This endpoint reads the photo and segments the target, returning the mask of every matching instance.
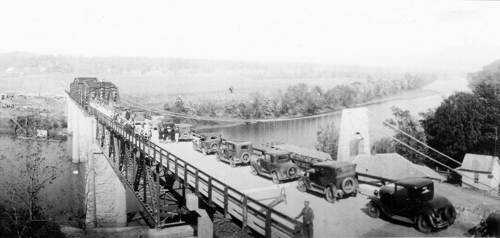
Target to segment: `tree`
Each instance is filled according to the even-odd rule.
[[[492,131],[495,125],[489,124],[487,119],[490,112],[487,105],[479,98],[476,95],[468,93],[456,93],[443,101],[441,105],[432,113],[425,114],[422,123],[427,135],[429,145],[458,161],[462,161],[465,153],[479,153],[483,154],[492,152],[492,139],[487,132]],[[457,164],[444,158],[440,158],[441,161],[450,166],[457,167]]]
[[[172,108],[171,108],[173,112],[180,113],[186,113],[188,110],[182,98],[181,97],[177,97]]]
[[[405,135],[405,133],[415,138],[424,143],[427,141],[426,135],[424,129],[418,120],[412,117],[409,110],[403,110],[396,107],[392,107],[393,114],[394,118],[386,120],[386,124],[387,123],[394,126],[400,130],[396,134],[394,137],[399,140],[413,148],[422,153],[427,154],[428,150],[425,146],[419,143],[413,139]],[[432,165],[431,161],[426,160],[426,158],[402,144],[395,141],[394,147],[396,152],[414,163],[420,164],[424,164]]]
[[[40,193],[46,186],[56,179],[57,173],[57,168],[49,164],[43,154],[41,148],[41,142],[37,141],[26,141],[26,144],[19,144],[19,146],[24,146],[23,150],[10,160],[12,167],[16,169],[20,173],[14,179],[4,182],[2,190],[9,195],[3,202],[12,209],[5,209],[0,219],[8,224],[3,229],[6,233],[0,236],[14,234],[18,237],[39,237],[41,229],[51,234],[46,236],[55,237],[61,237],[60,230],[58,234],[52,233],[52,228],[58,225],[47,221],[43,208],[40,203]]]
[[[317,150],[325,152],[331,155],[332,159],[336,160],[337,156],[338,144],[338,132],[333,122],[332,122],[328,124],[324,127],[322,125],[317,132],[317,142],[315,146]]]
[[[395,145],[394,141],[390,138],[389,137],[385,137],[373,143],[372,147],[371,149],[372,153],[392,153],[396,152]]]

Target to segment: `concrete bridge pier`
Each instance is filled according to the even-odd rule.
[[[85,179],[85,192],[86,216],[86,223],[88,228],[103,227],[121,227],[127,225],[126,190],[98,146],[97,143],[97,123],[95,118],[89,114],[73,100],[68,95],[67,100],[67,110],[68,130],[72,135],[72,161],[75,163],[86,163],[85,175],[81,176]]]

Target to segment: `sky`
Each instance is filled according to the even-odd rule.
[[[2,0],[0,11],[0,52],[21,51],[48,54],[58,54],[80,56],[134,56],[245,60],[258,61],[289,61],[331,64],[461,70],[465,71],[476,70],[482,66],[500,58],[500,1],[484,1],[480,0],[460,1],[441,0],[335,1],[258,0],[244,1],[231,0],[171,1],[84,0],[80,1],[62,0]]]

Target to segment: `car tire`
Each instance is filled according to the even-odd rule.
[[[298,179],[297,186],[298,191],[302,192],[306,192],[307,190],[307,188],[304,180],[302,179],[300,179],[299,181]]]
[[[277,172],[272,172],[272,179],[273,183],[277,184],[281,183],[280,182]]]
[[[357,184],[356,180],[352,177],[346,177],[342,182],[342,189],[345,195],[346,194],[351,194],[355,192],[356,192]]]
[[[324,191],[325,197],[326,200],[331,203],[335,203],[336,199],[336,187],[334,186],[328,187],[326,187]]]
[[[375,218],[379,218],[380,216],[380,210],[377,205],[376,206],[373,202],[369,202],[367,206],[367,212],[370,217]]]
[[[258,171],[257,170],[254,166],[250,166],[251,168],[251,174],[252,174],[256,176],[258,175]]]
[[[423,233],[429,233],[432,231],[432,227],[430,222],[429,220],[429,216],[425,215],[426,214],[422,214],[418,216],[416,220],[416,226],[419,231]]]
[[[250,158],[248,154],[244,154],[242,157],[242,162],[245,163],[249,163],[250,161],[250,159],[248,158]]]

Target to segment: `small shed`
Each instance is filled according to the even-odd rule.
[[[499,158],[495,156],[487,155],[472,154],[468,153],[464,157],[462,164],[458,169],[462,177],[462,182],[463,186],[473,187],[476,188],[486,190],[498,189],[500,185],[500,162]]]

